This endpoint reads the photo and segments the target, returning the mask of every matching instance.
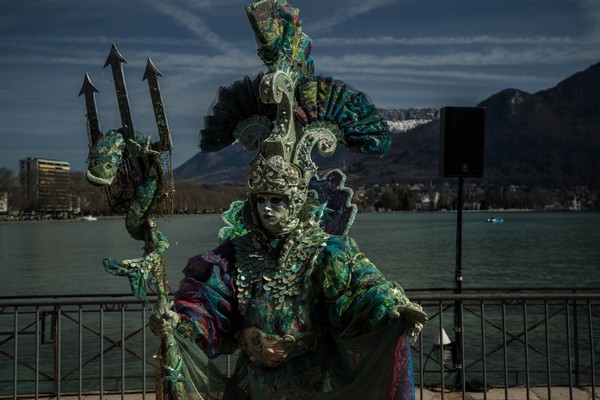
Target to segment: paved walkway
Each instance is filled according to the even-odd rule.
[[[465,393],[464,400],[482,400],[484,399],[491,400],[568,400],[572,399],[568,387],[552,387],[551,394],[549,398],[547,387],[534,387],[530,389],[528,398],[526,388],[522,387],[508,388],[508,396],[506,396],[506,392],[504,388],[496,388],[488,390],[484,397],[484,392],[469,392]],[[417,387],[417,400],[438,400],[442,399],[447,400],[462,400],[462,392],[447,392],[443,394],[438,391],[424,390],[422,399]],[[572,400],[592,400],[600,399],[600,387],[596,387],[595,394],[597,398],[593,399],[591,387],[584,387],[580,388],[573,388]]]
[[[549,400],[548,391],[546,387],[538,387],[530,388],[529,397],[527,397],[527,390],[523,387],[517,387],[508,389],[508,398],[506,395],[504,388],[496,388],[488,390],[485,397],[483,392],[469,392],[465,393],[464,400]],[[440,391],[424,390],[422,399],[419,390],[417,387],[416,400],[463,400],[462,392],[446,392],[442,394]],[[582,387],[580,388],[573,388],[572,400],[595,400],[600,399],[600,387],[596,387],[596,398],[592,399],[592,392],[591,387]],[[571,399],[568,387],[552,387],[551,399],[556,400],[569,400]],[[147,393],[145,397],[140,394],[126,394],[124,398],[128,400],[155,400],[155,393]],[[103,400],[121,400],[121,394],[116,395],[105,395]],[[99,395],[85,395],[80,398],[85,400],[99,399]],[[61,396],[60,398],[66,400],[72,400],[79,399],[79,396]],[[54,400],[58,398],[50,396],[49,400]]]

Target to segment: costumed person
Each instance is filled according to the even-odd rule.
[[[166,377],[169,381],[184,380],[191,394],[208,398],[257,399],[412,399],[415,395],[409,342],[416,338],[427,318],[421,307],[409,300],[398,283],[388,280],[360,250],[348,233],[356,212],[342,172],[336,169],[319,178],[310,152],[316,147],[322,156],[330,155],[339,143],[358,153],[382,155],[390,146],[387,125],[364,95],[340,81],[313,75],[313,62],[310,56],[310,39],[302,32],[298,12],[283,0],[261,0],[248,5],[247,13],[259,45],[259,53],[269,70],[253,79],[247,77],[220,91],[212,115],[206,118],[201,140],[202,151],[217,151],[237,141],[257,153],[246,176],[247,200],[235,202],[222,217],[227,224],[220,232],[221,245],[215,250],[190,258],[175,296],[173,309],[150,321],[151,331],[160,336],[175,335],[182,349],[182,368]],[[233,377],[223,377],[211,365],[210,359],[240,350]],[[201,355],[197,365],[186,353]]]

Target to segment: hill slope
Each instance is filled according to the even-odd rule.
[[[600,95],[600,62],[564,80],[552,88],[533,94],[526,93],[517,89],[506,89],[489,97],[476,106],[486,107],[486,131],[485,180],[491,183],[504,184],[510,183],[553,188],[565,188],[580,185],[600,188]],[[346,166],[352,184],[404,182],[426,182],[438,179],[439,123],[437,119],[403,133],[396,133],[390,153],[381,159],[358,156],[339,148],[333,157],[318,161],[322,169]],[[177,179],[194,179],[207,184],[241,184],[252,154],[235,145],[218,153],[199,153],[174,171]]]
[[[491,96],[476,106],[486,107],[485,168],[484,178],[487,182],[498,184],[516,184],[554,188],[566,188],[578,185],[585,185],[596,188],[600,187],[600,108],[600,64],[596,64],[566,79],[553,88],[533,94],[529,94],[516,89],[507,89]],[[439,119],[395,137],[390,153],[382,160],[363,159],[351,167],[352,177],[360,177],[358,182],[377,182],[382,183],[428,181],[438,179]]]

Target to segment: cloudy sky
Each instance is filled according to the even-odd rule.
[[[73,170],[84,170],[87,150],[84,99],[78,95],[86,71],[100,93],[96,96],[102,129],[118,128],[120,123],[110,68],[102,69],[111,46],[114,42],[128,62],[124,67],[135,129],[155,136],[156,129],[146,82],[141,81],[148,56],[164,76],[160,82],[174,142],[173,163],[177,167],[197,153],[198,133],[219,87],[265,69],[256,55],[254,36],[244,12],[245,1],[237,0],[35,0],[0,0],[0,166],[18,170],[18,160],[29,156],[69,161]],[[312,39],[316,73],[333,76],[368,94],[376,105],[384,108],[470,106],[505,88],[518,88],[532,93],[553,87],[561,80],[600,61],[600,2],[596,0],[299,0],[290,3],[299,8],[304,30]]]

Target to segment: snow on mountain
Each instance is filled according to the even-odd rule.
[[[431,121],[430,119],[412,119],[414,120],[393,121],[387,120],[388,126],[390,132],[405,132],[412,129]]]
[[[409,108],[407,109],[380,109],[378,110],[381,116],[387,121],[390,132],[398,132],[402,133],[429,122],[435,119],[439,118],[439,110],[430,108]]]

